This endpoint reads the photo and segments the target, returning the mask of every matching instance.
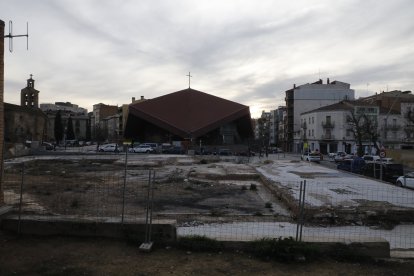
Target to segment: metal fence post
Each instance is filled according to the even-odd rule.
[[[149,252],[152,248],[153,243],[151,240],[152,222],[152,218],[153,196],[153,184],[155,176],[155,172],[151,170],[149,171],[148,188],[147,196],[146,211],[145,232],[145,240],[138,249],[142,251]]]
[[[297,220],[296,237],[296,241],[298,241],[299,232],[300,224],[300,212],[301,208],[302,192],[302,187],[303,183],[304,182],[300,181],[300,193],[298,201],[298,207]]]
[[[21,215],[22,209],[23,191],[24,176],[25,170],[25,164],[23,161],[22,166],[21,176],[20,189],[20,195],[19,204],[18,221],[18,227],[17,231],[20,236],[21,228]]]
[[[302,241],[302,236],[304,220],[304,212],[305,198],[306,184],[306,180],[304,180],[303,187],[302,199],[301,214],[300,232],[299,241]]]
[[[122,202],[122,212],[121,221],[122,225],[124,223],[124,219],[125,203],[125,195],[126,187],[127,171],[127,167],[128,151],[128,147],[127,147],[125,155],[124,175],[123,189]]]

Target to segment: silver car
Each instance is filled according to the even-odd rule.
[[[119,152],[119,148],[117,144],[106,144],[101,146],[100,145],[99,150],[101,152]]]
[[[403,176],[398,177],[396,181],[396,185],[398,186],[405,187],[414,188],[414,172],[409,172],[411,173],[408,173]]]
[[[129,150],[130,152],[139,153],[150,153],[154,151],[154,149],[149,145],[141,144],[141,145],[134,147]]]

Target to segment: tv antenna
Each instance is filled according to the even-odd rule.
[[[11,20],[9,22],[9,34],[4,36],[4,38],[9,38],[9,51],[12,52],[13,52],[13,38],[16,37],[26,37],[27,39],[27,51],[28,49],[28,36],[29,38],[28,31],[28,21],[27,24],[27,30],[26,34],[22,35],[13,35],[13,24]]]

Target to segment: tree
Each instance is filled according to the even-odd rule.
[[[58,144],[62,141],[64,133],[63,128],[61,114],[59,109],[58,112],[56,114],[54,124],[54,134],[57,145]]]
[[[353,133],[354,137],[356,140],[358,148],[357,149],[357,154],[361,157],[364,153],[362,142],[365,141],[370,141],[373,143],[377,150],[379,150],[377,143],[379,135],[378,131],[377,122],[374,117],[368,115],[363,112],[356,113],[353,109],[348,116],[347,114],[346,121],[348,125],[348,130]]]
[[[67,126],[66,135],[67,140],[74,140],[75,138],[75,136],[73,126],[72,118],[70,116],[67,122]]]
[[[347,114],[346,121],[349,127],[348,130],[353,133],[354,137],[356,140],[358,146],[358,150],[357,154],[361,156],[362,156],[363,152],[362,146],[363,134],[363,117],[357,114],[356,115],[353,109],[348,116]]]
[[[378,146],[378,139],[380,136],[379,132],[378,131],[378,125],[377,121],[370,117],[365,114],[363,116],[363,128],[366,138],[368,138],[373,144],[377,151],[378,153],[380,150],[380,148]]]

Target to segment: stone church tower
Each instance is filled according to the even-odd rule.
[[[32,73],[27,81],[27,87],[22,89],[21,92],[21,106],[29,107],[34,108],[39,108],[39,91],[34,88],[34,79],[32,79]]]

